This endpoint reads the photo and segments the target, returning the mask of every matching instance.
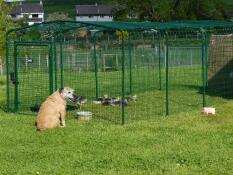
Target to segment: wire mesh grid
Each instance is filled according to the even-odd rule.
[[[44,98],[50,94],[49,87],[49,47],[47,46],[18,46],[17,49],[17,53],[18,87],[18,108],[19,108],[21,112],[26,113],[34,106],[40,105],[45,99]]]
[[[172,31],[167,34],[167,41],[164,42],[163,49],[165,50],[164,53],[169,52],[163,56],[168,58],[163,59],[168,61],[168,92],[169,114],[176,113],[180,111],[184,111],[183,112],[195,109],[200,109],[202,105],[202,97],[203,93],[202,88],[203,83],[202,76],[202,47],[201,43],[202,39],[200,33],[195,31],[181,31],[183,32],[176,31]]]
[[[208,63],[207,61],[208,67],[206,73],[208,77],[206,82],[208,87],[207,89],[208,95],[207,99],[208,103],[208,105],[213,106],[217,103],[221,102],[222,103],[224,98],[225,99],[232,99],[233,97],[233,40],[232,29],[220,29],[213,31],[209,31],[208,40],[208,45],[207,49],[208,57]]]
[[[233,45],[232,28],[213,29],[209,30],[195,29],[187,29],[167,30],[162,31],[156,30],[132,31],[100,30],[89,30],[86,28],[82,28],[68,32],[53,33],[47,37],[39,36],[36,43],[47,42],[51,44],[44,46],[30,44],[15,46],[13,35],[8,42],[8,94],[8,106],[10,111],[16,111],[16,106],[19,112],[29,112],[33,106],[38,105],[52,92],[63,86],[69,86],[76,90],[77,95],[87,97],[87,102],[78,107],[75,111],[68,112],[69,115],[74,115],[78,111],[89,111],[93,113],[96,119],[104,119],[118,123],[124,123],[124,117],[128,123],[133,120],[154,118],[154,117],[193,110],[199,110],[204,106],[212,106],[226,99],[232,99],[232,89],[233,65],[232,61],[233,53],[232,43]],[[27,37],[20,37],[25,40]]]

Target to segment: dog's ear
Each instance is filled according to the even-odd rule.
[[[60,94],[63,92],[64,88],[60,88],[59,91]]]

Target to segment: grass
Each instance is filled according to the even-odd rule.
[[[74,88],[79,95],[88,96],[88,103],[83,106],[83,110],[91,110],[95,115],[94,120],[87,122],[80,122],[75,116],[75,110],[67,113],[67,128],[48,130],[41,133],[36,132],[34,125],[36,114],[23,115],[19,114],[8,114],[0,110],[0,174],[110,174],[200,174],[233,174],[233,150],[233,124],[232,111],[233,101],[217,97],[208,96],[208,104],[216,106],[217,116],[205,117],[201,114],[202,98],[202,85],[200,61],[198,51],[193,51],[193,66],[188,66],[190,59],[180,59],[174,55],[182,53],[190,58],[188,51],[180,53],[174,49],[171,53],[170,64],[175,66],[169,67],[169,105],[170,113],[169,117],[164,117],[165,77],[165,71],[163,66],[162,73],[162,92],[158,88],[158,69],[149,67],[151,57],[145,54],[144,61],[139,59],[133,70],[133,93],[138,94],[138,101],[126,107],[126,126],[117,125],[120,121],[121,107],[103,107],[99,105],[95,105],[91,102],[95,95],[95,81],[93,72],[81,72],[72,70],[66,56],[64,63],[64,84]],[[46,65],[46,60],[40,63],[45,67],[38,70],[35,59],[26,72],[25,65],[25,58],[22,54],[19,58],[19,72],[20,102],[27,101],[26,105],[20,104],[21,109],[28,110],[30,105],[44,100],[48,92],[48,77]],[[99,71],[100,95],[107,94],[116,96],[121,94],[121,75],[120,71],[104,72]],[[5,98],[5,78],[0,78],[1,107],[4,108]],[[126,93],[129,89],[129,72],[127,69],[126,74]],[[115,122],[108,122],[114,120]]]
[[[133,121],[124,126],[116,125],[105,120],[97,119],[87,122],[82,122],[76,119],[73,114],[68,116],[66,128],[49,130],[41,133],[35,131],[34,123],[35,119],[35,115],[28,115],[10,114],[0,111],[0,162],[1,166],[0,175],[31,174],[51,174],[55,175],[70,174],[169,174],[175,174],[179,175],[186,174],[233,174],[233,141],[232,137],[233,133],[233,120],[232,116],[233,110],[233,101],[229,100],[224,103],[216,105],[217,115],[212,117],[205,117],[198,111],[194,110],[172,115],[168,117],[158,117],[151,120],[141,120]],[[1,77],[1,87],[0,92],[2,96],[1,101],[5,100],[5,91],[3,79]]]

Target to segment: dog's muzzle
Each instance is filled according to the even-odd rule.
[[[75,95],[73,95],[73,98],[68,98],[69,101],[75,103],[76,102],[78,97]]]

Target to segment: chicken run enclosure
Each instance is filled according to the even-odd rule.
[[[233,23],[224,21],[180,21],[163,23],[153,22],[86,22],[64,21],[54,21],[13,29],[7,32],[6,37],[7,93],[7,103],[6,108],[8,112],[32,113],[35,106],[39,106],[46,98],[50,94],[61,87],[68,86],[76,90],[77,95],[86,97],[88,101],[74,111],[69,112],[74,115],[79,110],[92,112],[95,119],[105,119],[123,124],[131,120],[146,119],[195,110],[201,111],[202,107],[214,105],[224,99],[233,99]],[[109,103],[96,104],[95,101],[100,98],[111,99]]]

